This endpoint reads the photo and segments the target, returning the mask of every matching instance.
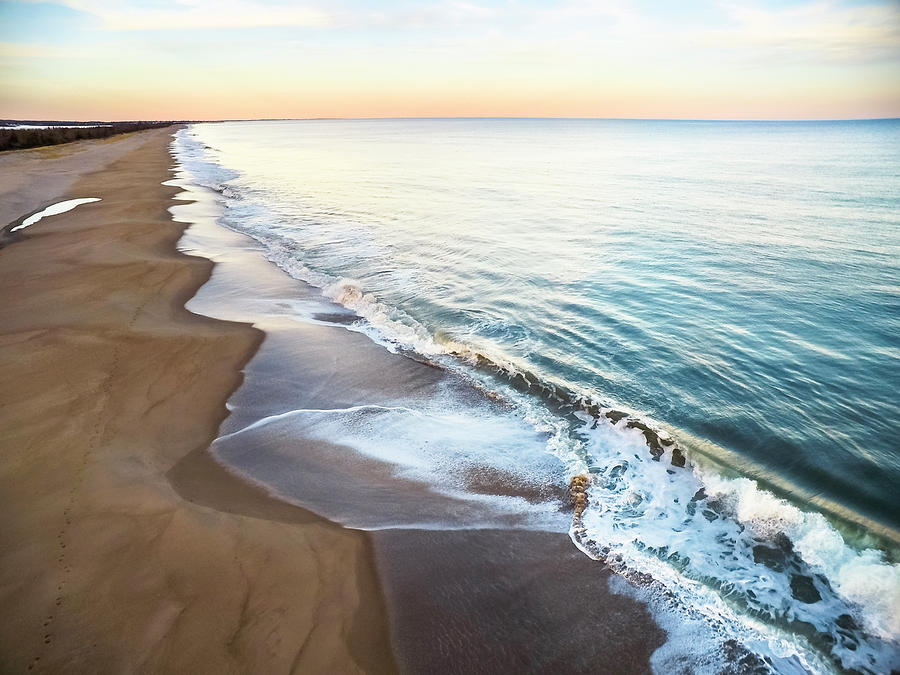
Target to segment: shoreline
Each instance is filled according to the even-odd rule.
[[[204,454],[227,413],[224,402],[242,381],[241,371],[264,337],[253,327],[192,314],[183,306],[209,278],[215,263],[176,251],[186,225],[174,222],[167,210],[179,189],[161,184],[171,177],[170,128],[2,156],[1,216],[6,223],[64,198],[99,197],[103,200],[45,220],[0,252],[4,307],[0,371],[9,385],[0,396],[0,433],[6,453],[0,471],[0,595],[7,614],[0,628],[0,664],[5,671],[96,670],[221,672],[335,669],[347,672],[394,672],[383,602],[366,534],[346,529],[280,501],[204,462]],[[188,456],[195,462],[182,465],[180,490],[166,474]]]
[[[443,582],[469,558],[440,567],[447,554],[434,530],[568,530],[572,523],[492,522],[491,514],[465,509],[482,494],[496,506],[500,496],[528,500],[510,478],[522,475],[560,488],[558,467],[532,464],[534,440],[518,434],[503,410],[479,408],[453,381],[456,374],[482,392],[480,372],[455,367],[451,359],[434,358],[430,374],[408,361],[428,361],[431,331],[441,336],[441,320],[422,327],[397,304],[379,302],[381,290],[401,288],[417,299],[407,248],[398,243],[397,256],[365,262],[376,247],[353,215],[344,230],[339,203],[355,204],[352,192],[342,193],[342,176],[332,176],[334,193],[310,205],[304,201],[330,163],[277,154],[274,143],[289,130],[256,140],[254,129],[222,131],[198,127],[179,132],[175,156],[193,185],[206,186],[214,204],[200,219],[226,225],[202,234],[193,226],[181,245],[191,252],[224,262],[190,307],[204,314],[251,322],[267,331],[267,341],[248,368],[245,384],[229,402],[234,413],[212,451],[218,459],[274,494],[349,526],[375,530],[375,538],[402,538],[399,529],[421,531],[424,545],[410,546],[420,566],[442,570],[431,576]],[[722,659],[722,667],[738,659],[735,644],[748,645],[745,656],[792,662],[788,667],[819,669],[819,659],[845,665],[878,663],[881,671],[891,660],[890,636],[881,628],[890,620],[889,594],[877,594],[877,583],[852,587],[862,565],[871,565],[871,576],[886,580],[896,571],[884,565],[879,552],[854,550],[815,508],[809,514],[748,481],[687,469],[685,459],[648,420],[632,419],[616,407],[586,415],[576,415],[561,453],[551,452],[566,467],[563,485],[587,463],[598,471],[589,508],[569,532],[587,557],[609,557],[610,565],[648,591],[633,594],[651,605],[654,618],[670,629],[667,648],[653,652],[653,663],[674,665],[678,650],[703,648],[697,659]],[[507,573],[489,569],[492,557],[482,552],[476,570],[455,583],[468,590],[461,602],[484,629],[492,608],[469,601],[483,590],[470,577],[502,581]],[[397,599],[418,571],[411,569],[386,586],[393,626],[405,612],[415,615],[422,599]],[[379,568],[388,581],[406,561],[390,544]],[[479,492],[457,475],[466,461],[478,468],[479,460],[500,473],[472,471]],[[516,402],[522,388],[491,380],[484,388]],[[433,503],[434,492],[466,491],[465,504]],[[374,221],[385,225],[384,239],[390,242],[392,207],[372,210]],[[397,637],[412,628],[440,640],[440,626],[426,630],[421,619],[394,630]],[[479,534],[468,533],[457,544],[468,557],[479,549]],[[295,167],[293,188],[282,192],[281,174],[271,168]],[[530,423],[547,409],[527,399],[521,407]],[[405,645],[399,637],[398,658],[404,663],[421,639]],[[439,261],[429,271],[451,277],[454,271]],[[498,556],[522,535],[518,533],[495,547]],[[427,260],[427,251],[413,246],[414,262]],[[423,584],[421,598],[440,594],[439,589]],[[470,306],[462,284],[457,306]],[[599,582],[594,569],[583,579],[588,585]],[[609,426],[597,426],[598,412],[611,419]],[[380,200],[383,188],[377,183],[369,197]],[[354,311],[367,320],[348,327]],[[686,620],[682,613],[696,612],[704,621]],[[402,484],[398,477],[421,479],[418,485]],[[411,360],[386,354],[411,350]],[[486,416],[498,422],[498,426],[479,426]],[[849,630],[858,643],[843,647]],[[497,631],[516,645],[531,644]],[[320,140],[325,151],[332,141],[326,134]],[[755,621],[769,612],[772,623]],[[410,336],[408,324],[423,331]],[[618,471],[633,473],[619,482]],[[416,492],[416,504],[403,499]]]
[[[383,461],[360,461],[352,448],[292,436],[269,447],[252,437],[245,451],[305,449],[304,464],[326,487],[303,504],[218,456],[216,439],[253,421],[259,396],[303,395],[324,406],[349,405],[357,398],[426,397],[449,379],[431,366],[388,352],[365,336],[345,330],[341,317],[301,329],[285,312],[263,331],[239,300],[253,304],[284,291],[295,301],[309,291],[241,243],[211,256],[184,252],[187,223],[171,214],[193,204],[174,182],[169,129],[81,145],[49,157],[30,151],[0,157],[0,166],[23,165],[0,181],[0,205],[11,210],[9,194],[33,198],[31,213],[63,199],[98,196],[101,200],[43,220],[0,251],[0,274],[7,311],[0,335],[0,374],[13,385],[0,394],[0,435],[6,453],[0,467],[0,599],[7,610],[0,628],[0,669],[13,671],[270,672],[374,672],[562,668],[568,672],[650,672],[650,656],[666,639],[644,604],[610,587],[611,573],[576,549],[565,532],[508,528],[476,508],[399,477]],[[400,504],[414,523],[372,532],[346,528],[320,500],[329,490],[358,513],[384,514]],[[453,512],[463,529],[420,529],[424,504],[438,521]],[[502,474],[483,479],[514,494],[531,486],[501,486]],[[349,354],[366,368],[337,367]],[[204,302],[234,316],[202,312]],[[213,222],[213,240],[227,232]],[[282,380],[264,379],[274,367]]]
[[[184,188],[192,200],[172,208],[174,219],[191,223],[178,248],[216,261],[213,276],[187,304],[192,311],[222,319],[251,322],[266,333],[265,341],[246,368],[244,382],[229,400],[230,413],[209,453],[219,464],[274,496],[346,525],[369,530],[386,601],[395,656],[402,672],[492,672],[496,670],[643,673],[651,671],[650,658],[666,637],[642,601],[617,590],[625,581],[576,548],[568,533],[572,517],[563,465],[546,453],[546,439],[529,426],[504,417],[502,431],[531,444],[541,458],[539,484],[470,458],[460,466],[440,463],[439,475],[404,470],[405,443],[417,457],[424,448],[403,427],[419,418],[442,429],[434,437],[426,426],[417,428],[434,442],[453,430],[440,422],[452,409],[473,421],[503,417],[505,408],[456,374],[430,363],[392,352],[363,333],[347,328],[356,315],[271,262],[258,242],[221,224],[221,195],[180,173],[174,183]],[[346,432],[361,423],[369,430],[358,437]],[[377,449],[380,438],[387,442],[387,455]],[[525,459],[525,448],[517,445],[518,459]],[[457,479],[466,495],[454,490]],[[399,411],[399,423],[387,411]]]

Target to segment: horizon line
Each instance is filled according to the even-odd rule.
[[[784,123],[795,122],[867,122],[900,120],[900,116],[847,118],[704,118],[682,117],[623,117],[577,116],[479,115],[397,115],[395,116],[336,116],[290,117],[224,118],[192,119],[166,119],[158,118],[152,121],[170,121],[174,123],[200,123],[306,121],[427,120],[539,120],[618,121],[700,122]],[[2,122],[11,123],[47,122],[60,124],[69,122],[82,124],[97,123],[118,123],[140,121],[149,121],[149,119],[64,119],[32,118],[26,119],[0,118]]]

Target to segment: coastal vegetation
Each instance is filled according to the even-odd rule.
[[[0,151],[14,150],[53,145],[86,139],[107,138],[118,134],[172,125],[176,122],[169,121],[92,122],[86,123],[43,122],[15,122],[24,126],[0,128]]]

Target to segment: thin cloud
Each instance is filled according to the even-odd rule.
[[[334,15],[317,7],[285,3],[265,3],[242,0],[179,0],[175,2],[131,3],[114,0],[66,0],[64,4],[74,9],[92,14],[100,20],[102,29],[126,31],[137,30],[181,30],[272,27],[280,26],[295,27],[327,27],[334,23]]]
[[[735,24],[731,28],[708,31],[700,37],[699,44],[732,51],[741,51],[752,60],[854,62],[862,62],[888,58],[900,59],[900,3],[843,7],[831,2],[817,2],[785,9],[771,10],[744,4],[723,3],[722,6]]]

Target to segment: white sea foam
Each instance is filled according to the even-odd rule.
[[[693,675],[720,675],[724,673],[777,673],[781,675],[808,675],[812,673],[830,672],[833,668],[814,654],[797,648],[791,641],[774,635],[763,624],[735,616],[713,593],[706,592],[698,585],[691,589],[693,596],[687,596],[694,604],[690,604],[671,594],[664,583],[657,582],[649,586],[629,584],[622,575],[610,576],[610,590],[642,601],[650,607],[655,620],[667,634],[666,642],[652,654],[651,661],[652,672],[662,675],[681,673]]]
[[[364,331],[393,351],[397,346],[417,352],[426,356],[449,353],[453,346],[437,344],[430,333],[420,324],[399,310],[379,301],[374,294],[365,292],[359,281],[342,278],[323,287],[323,295],[352,310],[371,324],[378,332]],[[315,278],[308,272],[306,280],[312,282]],[[283,268],[288,266],[282,262]]]
[[[744,478],[730,479],[696,466],[693,470],[673,468],[666,459],[653,461],[642,435],[622,424],[593,426],[593,420],[585,419],[581,432],[586,439],[582,448],[591,471],[590,504],[583,517],[584,531],[573,531],[573,538],[586,552],[601,553],[621,569],[650,574],[681,602],[716,616],[722,643],[730,639],[778,645],[779,654],[801,647],[797,654],[813,663],[808,639],[844,667],[872,673],[886,672],[897,665],[898,565],[887,562],[880,551],[854,551],[820,513],[807,513],[759,488],[755,481]],[[760,631],[760,617],[771,627]],[[818,635],[808,633],[811,625]]]
[[[22,223],[15,227],[11,228],[10,232],[15,232],[31,226],[35,224],[45,217],[56,215],[69,211],[82,204],[100,201],[100,198],[79,198],[59,202],[51,205],[39,212],[32,215],[25,219]]]
[[[529,500],[529,489],[544,487],[548,476],[562,477],[562,465],[544,452],[544,438],[514,414],[504,415],[461,402],[449,391],[430,400],[410,402],[404,405],[360,405],[336,409],[297,409],[267,417],[216,440],[221,444],[250,435],[264,438],[269,434],[296,434],[304,438],[351,449],[364,456],[379,460],[381,465],[392,467],[397,477],[417,483],[425,483],[434,491],[452,498],[459,503],[477,503],[481,507],[468,510],[469,518],[452,517],[442,523],[433,521],[434,513],[397,512],[388,523],[373,523],[368,515],[355,514],[349,524],[367,529],[383,527],[459,528],[500,527],[513,522],[519,527],[560,531],[569,520],[553,499]],[[504,496],[468,490],[472,480],[481,478],[488,484],[504,484],[511,493]],[[292,459],[287,449],[281,461],[290,463]],[[281,487],[284,493],[290,497],[290,487]],[[524,492],[516,496],[516,488]]]

